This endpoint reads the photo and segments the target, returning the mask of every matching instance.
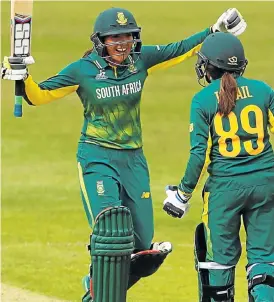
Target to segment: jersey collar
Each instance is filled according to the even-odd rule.
[[[110,67],[112,66],[111,63],[110,63],[105,60],[100,56],[98,55],[96,51],[93,51],[90,55],[89,53],[89,57],[97,67],[99,69],[105,69],[106,67]],[[133,64],[133,60],[131,55],[130,55],[126,58],[125,63],[128,64]],[[117,67],[119,67],[118,65]]]
[[[98,55],[96,51],[93,51],[89,56],[89,57],[97,67],[99,69],[103,69],[109,66],[109,65],[102,57]]]

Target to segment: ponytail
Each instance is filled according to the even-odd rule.
[[[83,58],[87,57],[89,54],[93,52],[94,48],[92,48],[88,50],[84,53]]]
[[[219,103],[218,112],[223,115],[226,116],[232,111],[235,106],[236,101],[237,97],[237,83],[235,79],[231,73],[226,72],[222,75],[221,80],[221,85],[219,95]]]

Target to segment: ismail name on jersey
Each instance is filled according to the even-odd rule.
[[[237,87],[237,95],[236,100],[248,98],[250,98],[254,96],[252,95],[251,94],[248,86],[239,86],[241,87]],[[214,93],[216,97],[218,102],[219,102],[219,92],[218,91],[214,92]]]
[[[96,89],[97,100],[98,99],[103,99],[108,98],[117,97],[125,95],[133,94],[141,91],[142,87],[141,80],[125,84],[119,85],[110,86],[99,88]]]

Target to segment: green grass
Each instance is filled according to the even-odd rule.
[[[71,301],[78,301],[82,293],[81,277],[88,272],[89,257],[85,247],[89,237],[89,230],[80,199],[75,155],[82,121],[82,107],[75,93],[55,103],[35,108],[24,106],[24,118],[18,119],[13,118],[13,83],[2,82],[2,265],[2,282]],[[188,159],[188,126],[189,105],[192,97],[200,88],[195,79],[194,65],[195,58],[169,70],[156,73],[147,80],[142,102],[142,115],[144,138],[144,148],[150,167],[152,191],[154,199],[155,217],[155,240],[169,240],[174,243],[174,251],[157,274],[142,281],[129,292],[128,301],[136,302],[197,301],[196,273],[193,266],[193,235],[195,227],[199,221],[202,206],[199,189],[192,199],[193,205],[189,214],[184,220],[174,220],[162,211],[162,201],[165,197],[164,188],[167,183],[177,183],[182,176]],[[246,72],[246,76],[264,80],[273,86],[274,39],[269,30],[274,27],[273,13],[274,3],[268,2],[220,2],[118,2],[114,5],[127,8],[133,12],[142,27],[142,39],[144,44],[162,44],[182,39],[212,24],[225,9],[235,6],[242,12],[248,23],[248,30],[241,38],[244,44],[249,64]],[[30,69],[34,79],[38,82],[54,74],[71,62],[78,59],[90,46],[89,38],[95,18],[101,10],[113,6],[113,2],[79,2],[35,2],[33,25],[33,41],[32,48],[36,63]],[[9,2],[1,2],[2,8],[2,55],[9,55]],[[244,253],[237,268],[236,301],[247,301],[244,266],[246,262]]]

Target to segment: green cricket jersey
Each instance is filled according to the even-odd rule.
[[[202,41],[211,33],[209,28],[182,41],[165,45],[142,46],[140,58],[133,64],[134,57],[129,56],[127,59],[128,67],[114,67],[110,65],[94,51],[89,55],[69,65],[56,75],[39,84],[35,83],[30,75],[25,81],[25,98],[30,104],[37,105],[44,104],[63,97],[71,93],[76,91],[82,103],[84,110],[84,121],[82,129],[81,141],[88,142],[111,148],[124,149],[134,149],[142,147],[142,137],[140,115],[140,104],[141,96],[146,78],[153,70],[172,66],[181,62],[187,58],[193,56],[200,49]]]
[[[237,78],[238,91],[236,105],[232,112],[226,117],[221,116],[217,111],[220,86],[220,80],[215,80],[208,86],[195,95],[192,101],[190,123],[190,133],[191,147],[189,160],[185,174],[179,186],[181,190],[187,193],[191,193],[194,189],[198,181],[206,162],[207,154],[209,158],[208,172],[210,176],[217,177],[240,175],[246,173],[258,171],[274,167],[274,156],[271,144],[270,145],[268,127],[270,132],[274,133],[274,93],[273,89],[263,82],[242,77]]]

